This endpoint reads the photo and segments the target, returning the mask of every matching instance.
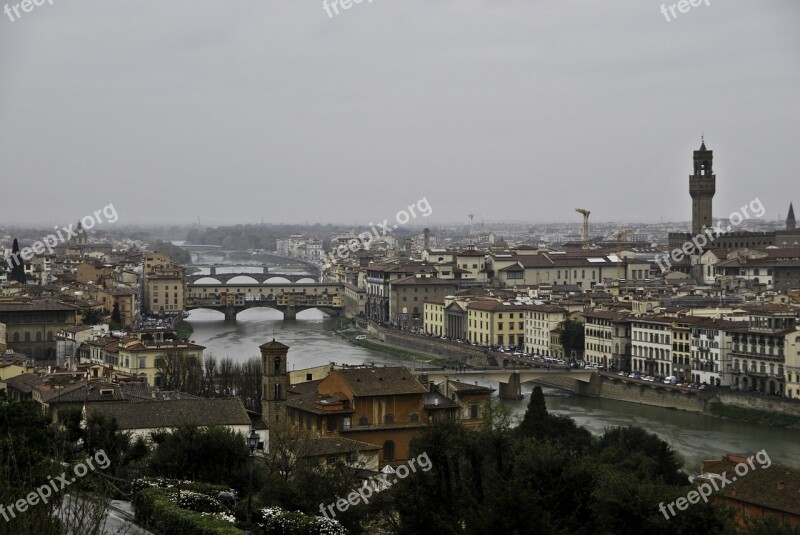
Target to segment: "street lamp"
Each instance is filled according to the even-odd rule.
[[[251,518],[251,501],[253,489],[253,464],[254,452],[259,443],[259,435],[252,429],[247,439],[248,446],[250,451],[249,456],[249,482],[248,493],[247,516],[247,527],[245,535],[252,535],[251,525],[252,527]]]

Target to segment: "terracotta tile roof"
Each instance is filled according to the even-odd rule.
[[[86,405],[88,414],[102,414],[116,419],[121,430],[163,428],[172,428],[184,423],[203,426],[224,425],[250,425],[251,421],[240,399],[199,399],[164,401],[119,402],[91,403]]]
[[[719,490],[720,494],[728,498],[742,502],[765,507],[800,516],[800,472],[796,469],[773,464],[767,468],[762,468],[758,462],[754,460],[755,469],[750,468],[746,475],[734,478],[736,464],[746,459],[733,456],[726,456],[724,460],[714,461],[704,461],[702,470],[706,473],[721,474],[726,471],[726,477],[732,481]]]
[[[397,395],[426,393],[426,388],[404,367],[366,367],[337,370],[333,370],[331,374],[339,374],[356,396],[374,396]]]
[[[300,441],[298,448],[301,452],[300,457],[331,455],[345,453],[381,450],[380,446],[350,439],[340,436],[333,436],[331,437],[316,437]]]

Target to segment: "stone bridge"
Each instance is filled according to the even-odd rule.
[[[591,382],[592,376],[598,374],[595,370],[571,369],[567,370],[562,367],[557,369],[538,368],[513,370],[496,369],[478,370],[443,370],[439,369],[423,371],[423,375],[429,380],[444,380],[445,378],[466,383],[472,381],[477,378],[492,381],[497,381],[499,385],[499,397],[506,399],[522,399],[521,383],[544,378],[564,377],[587,384]]]
[[[188,278],[187,289],[186,309],[190,310],[203,308],[221,311],[225,316],[225,321],[235,322],[237,314],[245,309],[260,307],[272,308],[284,312],[284,320],[294,320],[299,311],[315,308],[341,310],[343,302],[344,288],[343,284],[331,284],[292,282],[275,283],[275,274],[259,275],[226,274],[213,276],[193,276]],[[290,277],[283,274],[284,279]]]

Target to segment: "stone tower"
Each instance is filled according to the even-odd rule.
[[[287,367],[287,356],[289,347],[273,340],[260,346],[262,361],[262,382],[263,386],[262,403],[262,418],[269,428],[270,442],[278,438],[278,434],[287,433],[287,411],[286,402],[289,385],[289,377]]]
[[[703,140],[699,150],[695,151],[693,156],[694,172],[690,177],[689,191],[692,198],[692,234],[696,235],[702,233],[704,227],[712,227],[712,202],[715,191],[715,176],[713,172],[713,151],[707,150]]]
[[[786,220],[786,230],[796,230],[796,222],[792,203],[790,203],[789,211]]]

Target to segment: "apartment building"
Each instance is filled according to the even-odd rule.
[[[631,358],[632,370],[651,375],[672,376],[674,368],[672,361],[672,318],[660,316],[646,316],[631,319],[631,337],[632,353]]]
[[[618,370],[631,370],[631,328],[630,313],[626,311],[618,311],[598,310],[584,312],[585,324],[585,342],[584,361],[603,367]]]
[[[755,389],[757,391],[771,394],[785,392],[785,365],[787,353],[786,337],[795,333],[797,324],[795,313],[791,308],[780,305],[764,305],[750,309],[749,323],[746,327],[728,329],[732,344],[731,352],[733,384],[745,390]]]
[[[541,304],[543,305],[528,305],[524,311],[524,344],[525,352],[529,354],[547,355],[551,355],[551,335],[552,331],[558,328],[567,318],[567,310],[558,306]]]
[[[500,345],[524,347],[525,341],[525,313],[527,305],[510,303],[497,300],[473,300],[467,306],[467,335],[470,342],[475,342],[482,345]]]

